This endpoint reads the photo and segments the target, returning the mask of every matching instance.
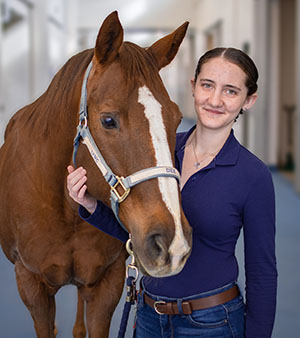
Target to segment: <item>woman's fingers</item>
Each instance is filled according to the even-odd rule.
[[[73,171],[68,175],[68,179],[69,183],[73,185],[77,183],[81,178],[83,176],[86,174],[86,170],[81,167]]]
[[[78,201],[78,199],[83,199],[86,191],[86,187],[82,189],[84,185],[87,180],[86,174],[86,170],[81,167],[76,169],[74,169],[71,165],[67,167],[67,169],[69,174],[67,177],[67,186],[69,193],[70,196],[76,201]]]
[[[67,168],[69,174],[70,174],[75,170],[73,166],[71,165],[70,164]]]
[[[78,196],[79,192],[84,184],[87,180],[87,177],[86,176],[82,176],[79,180],[80,181],[76,181],[76,183],[72,185],[72,183],[70,186],[71,190],[74,195]]]
[[[78,194],[78,199],[81,200],[82,200],[85,195],[87,189],[87,185],[83,185],[79,191]]]
[[[67,178],[67,182],[69,186],[70,187],[71,187],[77,184],[86,174],[86,170],[82,168],[77,168],[77,169],[73,171],[69,174]]]
[[[93,197],[88,194],[87,189],[87,185],[85,184],[87,180],[86,171],[85,169],[81,167],[76,169],[70,164],[67,168],[68,173],[67,180],[67,188],[69,192],[70,197],[76,202],[80,204],[86,208],[90,213],[94,212],[97,206],[97,200]]]

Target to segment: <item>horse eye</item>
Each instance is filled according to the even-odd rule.
[[[111,129],[118,128],[118,124],[117,122],[113,117],[109,116],[103,116],[105,117],[101,117],[101,121],[102,125],[105,129]]]

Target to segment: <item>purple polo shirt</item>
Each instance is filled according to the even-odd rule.
[[[151,293],[164,296],[182,298],[218,288],[237,280],[239,271],[235,251],[236,242],[243,228],[246,281],[246,338],[267,338],[271,337],[275,314],[276,300],[277,274],[275,252],[275,201],[273,184],[270,172],[263,162],[238,143],[232,131],[222,149],[211,163],[191,176],[182,189],[182,206],[185,214],[193,230],[193,246],[191,255],[182,271],[175,276],[163,278],[143,277],[144,286]],[[83,219],[105,232],[125,242],[128,238],[128,234],[120,227],[111,210],[100,202],[95,212],[92,216],[83,208],[79,209],[80,215]],[[188,138],[196,126],[187,132],[177,134],[175,157],[176,168],[181,172],[185,145]]]

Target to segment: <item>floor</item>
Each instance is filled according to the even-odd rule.
[[[276,320],[272,338],[295,338],[299,337],[300,327],[299,313],[300,295],[299,289],[300,281],[300,271],[299,267],[300,251],[300,195],[297,195],[288,179],[283,175],[278,172],[273,172],[273,176],[276,192],[277,214],[277,253],[279,277],[278,302]],[[29,313],[19,298],[14,275],[14,267],[8,261],[0,249],[0,338],[31,338],[35,337],[32,321]],[[75,317],[76,309],[76,291],[74,286],[66,286],[59,291],[56,297],[57,305],[57,326],[59,330],[58,338],[70,338]],[[120,321],[124,300],[124,296],[115,312],[112,322],[110,336],[112,338],[117,337],[118,327]],[[132,311],[126,336],[126,338],[132,337],[132,326],[134,311]],[[240,266],[243,267],[242,258],[242,243],[239,241],[237,249],[238,255],[241,262]],[[241,278],[240,283],[243,284],[243,272],[242,267],[240,272]]]

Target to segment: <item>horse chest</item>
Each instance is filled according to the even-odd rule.
[[[69,235],[68,239],[61,237],[55,239],[40,238],[27,243],[25,247],[20,246],[19,251],[20,258],[25,266],[34,273],[41,276],[50,286],[60,286],[71,283],[85,285],[93,285],[99,280],[108,267],[117,260],[123,250],[123,246],[120,242],[97,231],[93,235],[88,231],[82,231]],[[110,250],[107,249],[110,245]]]
[[[75,282],[84,285],[91,285],[96,283],[101,277],[105,273],[106,269],[119,259],[124,260],[124,248],[121,242],[96,230],[96,235],[87,238],[87,237],[83,235],[76,236],[74,240],[74,245],[72,254],[73,264],[73,278]]]

